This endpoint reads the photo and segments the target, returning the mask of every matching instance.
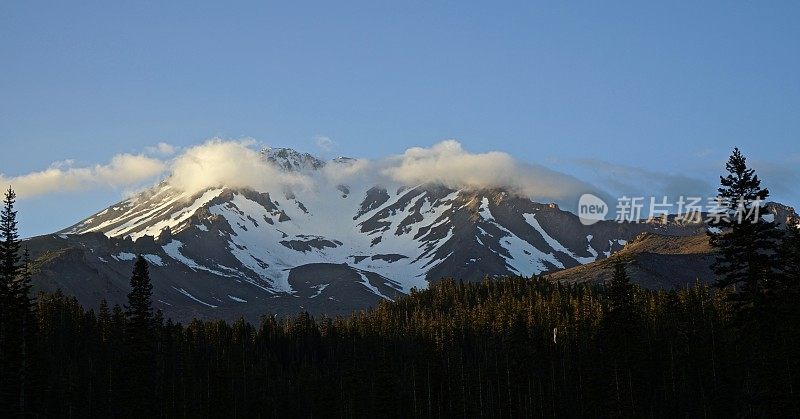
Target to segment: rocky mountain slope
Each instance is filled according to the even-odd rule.
[[[684,236],[676,236],[642,233],[618,252],[613,257],[555,272],[547,276],[554,280],[571,283],[592,282],[604,282],[612,278],[615,261],[620,260],[625,264],[627,272],[632,281],[644,287],[654,289],[668,289],[685,286],[696,281],[710,283],[714,281],[714,275],[710,267],[715,257],[706,235]]]
[[[642,234],[669,236],[668,242],[681,243],[706,232],[705,224],[683,224],[673,221],[623,224],[607,220],[585,227],[575,215],[552,204],[537,203],[501,189],[456,190],[440,185],[376,185],[366,181],[336,184],[321,183],[308,187],[284,187],[258,191],[247,188],[216,187],[193,193],[183,192],[165,181],[145,192],[110,207],[58,233],[29,239],[27,243],[36,259],[36,286],[45,290],[61,289],[92,307],[105,297],[112,303],[124,303],[134,256],[141,253],[150,262],[156,306],[177,320],[196,316],[229,319],[242,315],[254,321],[264,313],[287,314],[303,310],[326,314],[346,313],[410,291],[447,276],[476,281],[488,275],[537,275],[554,271],[577,272],[578,267],[605,259]],[[327,162],[290,149],[264,149],[264,161],[288,172],[317,173],[326,168],[354,165],[355,159],[339,158]],[[654,286],[673,286],[669,280],[652,280]]]

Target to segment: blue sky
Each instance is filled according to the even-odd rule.
[[[263,143],[320,152],[374,158],[401,153],[409,147],[431,145],[452,137],[471,152],[506,151],[522,162],[536,163],[595,183],[607,190],[648,187],[648,180],[668,176],[675,184],[705,182],[712,189],[731,147],[740,146],[778,199],[789,204],[800,204],[800,42],[800,3],[796,2],[596,2],[252,2],[36,2],[0,2],[0,173],[9,178],[48,168],[53,162],[72,160],[76,166],[107,164],[117,153],[140,153],[162,141],[185,148],[212,137],[233,138],[252,137]],[[121,198],[128,188],[115,186],[65,193],[50,193],[20,201],[23,235],[55,231]],[[319,150],[314,141],[323,135],[336,143],[332,151]]]

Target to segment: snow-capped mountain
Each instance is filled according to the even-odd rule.
[[[607,257],[643,232],[685,236],[704,233],[705,225],[680,225],[673,222],[635,223],[600,222],[590,226],[582,225],[577,216],[552,204],[537,203],[502,189],[458,190],[434,184],[404,186],[372,184],[369,179],[343,183],[327,183],[260,190],[219,186],[189,193],[178,189],[166,181],[138,195],[110,207],[56,234],[32,239],[29,246],[37,253],[41,288],[65,288],[91,306],[102,298],[123,301],[134,254],[142,254],[150,261],[155,295],[161,309],[177,318],[199,315],[226,318],[305,310],[330,313],[345,312],[371,305],[382,299],[391,299],[444,277],[478,280],[487,275],[536,275],[582,265]],[[317,173],[332,165],[352,165],[356,160],[342,157],[327,161],[289,149],[266,149],[261,152],[265,162],[288,172]]]

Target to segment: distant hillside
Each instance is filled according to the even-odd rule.
[[[632,281],[646,288],[655,289],[668,289],[685,286],[697,280],[706,283],[712,283],[715,278],[710,266],[714,259],[714,252],[709,243],[708,236],[704,234],[692,236],[672,236],[647,233],[642,233],[612,257],[552,273],[547,276],[553,280],[570,283],[595,282],[603,282],[611,279],[616,260],[622,260]]]

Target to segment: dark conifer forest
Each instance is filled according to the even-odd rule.
[[[618,417],[797,417],[800,413],[800,280],[800,235],[797,228],[781,229],[765,224],[729,224],[721,237],[711,237],[721,256],[715,267],[721,281],[715,286],[700,284],[677,290],[647,291],[630,282],[623,260],[617,260],[613,279],[607,284],[559,284],[542,277],[491,278],[476,284],[447,278],[401,299],[341,318],[315,317],[305,313],[284,319],[265,314],[260,324],[196,320],[178,325],[151,309],[151,282],[146,261],[140,256],[134,263],[128,305],[87,310],[62,293],[30,295],[30,266],[17,234],[13,191],[7,191],[0,226],[0,400],[3,417],[299,417],[310,418],[401,417],[405,418]],[[767,197],[767,193],[736,150],[719,192],[723,196]]]

